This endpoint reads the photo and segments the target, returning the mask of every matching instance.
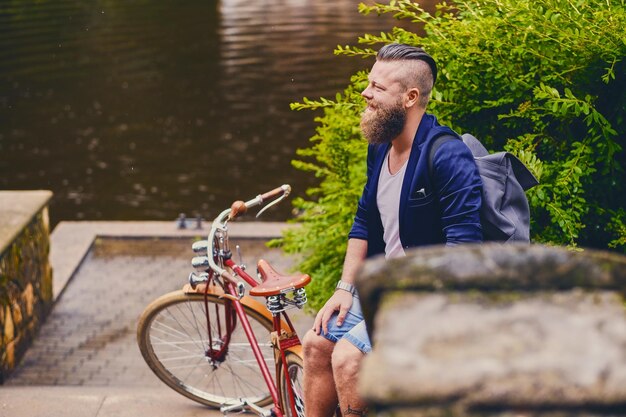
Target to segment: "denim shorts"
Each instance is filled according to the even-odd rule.
[[[334,313],[328,323],[328,333],[321,333],[325,338],[335,343],[344,338],[364,353],[369,353],[372,349],[371,343],[367,332],[363,315],[359,299],[356,294],[353,298],[353,303],[343,322],[342,326],[337,326],[336,322],[338,312]]]

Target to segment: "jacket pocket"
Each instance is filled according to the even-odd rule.
[[[404,234],[406,238],[405,246],[415,246],[438,243],[442,241],[441,215],[437,195],[436,193],[431,193],[423,197],[417,198],[409,198],[406,210],[403,214],[404,215],[403,226],[407,228]]]
[[[435,199],[435,193],[431,192],[430,194],[424,196],[416,197],[410,197],[408,200],[408,206],[412,208],[415,208],[425,206],[431,204]],[[413,193],[412,196],[414,195]]]

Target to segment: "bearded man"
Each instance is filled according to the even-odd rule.
[[[357,393],[357,377],[362,357],[372,349],[365,326],[358,297],[353,285],[358,270],[367,257],[383,253],[388,258],[402,257],[408,248],[434,244],[456,245],[462,243],[483,241],[479,216],[482,184],[471,152],[461,140],[446,141],[437,149],[429,165],[429,146],[435,138],[444,134],[459,136],[450,129],[439,124],[434,116],[425,112],[437,74],[434,59],[420,48],[399,44],[391,44],[381,48],[368,77],[369,83],[362,95],[368,103],[361,120],[362,133],[368,141],[367,180],[349,237],[342,276],[333,295],[316,315],[313,329],[304,336],[304,397],[307,417],[333,416],[338,404],[343,416],[366,415],[366,405]],[[406,331],[419,331],[418,322]]]

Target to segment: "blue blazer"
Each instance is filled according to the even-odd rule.
[[[425,114],[420,123],[413,143],[403,181],[400,198],[399,215],[400,238],[404,248],[435,244],[455,245],[461,243],[482,241],[482,232],[479,213],[481,202],[482,183],[477,168],[470,150],[461,140],[444,142],[437,150],[432,160],[432,178],[428,171],[428,151],[433,140],[440,135],[447,134],[459,137],[456,133],[447,127],[439,125],[435,116]],[[384,253],[383,228],[377,204],[377,196],[379,176],[391,144],[368,145],[367,166],[367,181],[359,201],[356,216],[348,238],[368,240],[368,256]]]

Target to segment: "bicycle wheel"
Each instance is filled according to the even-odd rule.
[[[235,326],[229,340],[225,357],[219,361],[213,361],[205,354],[211,348],[216,350],[223,347],[225,338],[218,337],[218,333],[226,328],[226,310],[225,301],[212,294],[208,295],[209,314],[213,346],[209,346],[204,298],[204,294],[187,294],[182,291],[176,291],[158,298],[146,308],[139,321],[137,333],[139,348],[146,362],[156,375],[171,388],[183,395],[202,404],[216,408],[225,405],[238,403],[243,398],[262,407],[271,402],[270,394],[243,328],[238,322]],[[270,370],[274,367],[273,347],[270,342],[270,333],[272,329],[272,322],[251,308],[243,306],[264,357]]]
[[[282,408],[285,416],[290,417],[305,417],[303,394],[303,361],[300,356],[292,352],[286,352],[287,372],[285,372],[284,366],[281,366],[280,373],[280,391]],[[290,380],[294,391],[295,407],[297,415],[293,415],[290,404],[286,377]]]

